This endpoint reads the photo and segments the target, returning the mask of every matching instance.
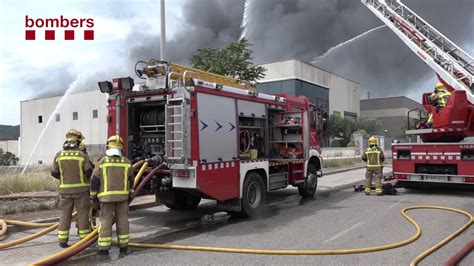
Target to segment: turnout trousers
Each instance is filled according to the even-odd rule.
[[[106,250],[110,249],[112,240],[112,225],[115,217],[117,233],[119,247],[123,248],[128,246],[129,238],[129,228],[128,213],[129,209],[128,205],[128,201],[121,201],[117,202],[100,202],[100,212],[99,221],[100,219],[99,234],[98,245],[100,250]]]
[[[366,175],[365,190],[366,193],[371,193],[372,179],[375,178],[375,182],[376,192],[377,194],[381,194],[382,192],[382,177],[383,179],[382,169],[367,169]]]
[[[89,192],[82,192],[84,193],[66,194],[60,194],[59,205],[58,205],[60,212],[59,226],[58,227],[57,235],[59,243],[67,243],[69,238],[69,232],[71,224],[72,218],[72,214],[75,207],[77,214],[77,226],[79,235],[81,239],[88,235],[91,231],[89,223],[89,205],[90,200],[89,196]]]

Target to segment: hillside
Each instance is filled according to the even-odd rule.
[[[19,138],[20,134],[20,126],[18,125],[14,126],[8,125],[0,125],[0,140],[16,140]]]

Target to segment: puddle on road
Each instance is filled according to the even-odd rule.
[[[176,221],[168,221],[164,223],[162,228],[145,237],[137,238],[133,238],[133,230],[131,233],[132,241],[140,243],[154,243],[159,244],[170,243],[198,235],[214,231],[226,226],[248,221],[248,219],[230,217],[226,212],[216,210],[216,208],[214,213],[208,212],[212,210],[204,211],[198,209],[189,213],[190,217]],[[280,192],[274,192],[267,194],[267,204],[260,217],[256,218],[263,220],[277,216],[283,210],[300,206],[307,208],[321,200],[327,199],[331,193],[330,191],[317,191],[315,198],[304,199],[299,195],[282,191]],[[128,254],[124,255],[119,253],[118,247],[113,246],[110,252],[109,256],[99,256],[96,252],[98,246],[94,245],[63,264],[87,264],[93,262],[94,264],[99,263],[113,263],[118,261],[124,256],[146,251],[149,249],[129,249]],[[258,223],[253,226],[257,229],[263,229],[268,226],[263,223]]]

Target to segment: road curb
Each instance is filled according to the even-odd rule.
[[[150,202],[148,203],[133,205],[129,207],[129,211],[133,211],[138,210],[145,209],[162,205],[155,202]],[[53,217],[55,218],[51,218],[35,220],[30,221],[30,222],[35,223],[45,223],[58,222],[59,218],[57,217]]]
[[[355,166],[357,167],[345,168],[336,170],[325,172],[323,172],[323,177],[327,175],[332,175],[336,174],[350,171],[355,170],[362,169],[366,167],[367,166]]]

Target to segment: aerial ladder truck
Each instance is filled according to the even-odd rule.
[[[396,143],[392,144],[393,166],[393,177],[402,186],[409,188],[416,188],[426,183],[435,184],[447,184],[474,185],[474,142],[468,138],[474,136],[474,60],[471,56],[398,0],[361,0],[365,5],[389,28],[427,65],[435,71],[439,80],[451,94],[447,105],[438,111],[430,98],[431,93],[423,93],[422,104],[425,110],[433,115],[433,125],[428,125],[421,117],[416,129],[407,130],[407,134],[414,134],[419,135],[422,141],[418,143]]]

